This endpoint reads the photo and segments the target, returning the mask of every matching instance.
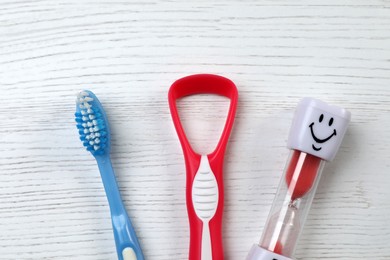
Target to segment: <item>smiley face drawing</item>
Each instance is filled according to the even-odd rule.
[[[287,144],[288,148],[301,151],[321,158],[327,161],[331,161],[335,156],[344,136],[351,118],[350,112],[343,108],[329,104],[317,99],[309,98],[305,98],[300,101],[297,107],[291,128]]]
[[[333,132],[327,137],[323,139],[317,137],[314,132],[313,127],[315,123],[316,122],[312,122],[309,126],[310,130],[311,130],[311,134],[313,138],[316,143],[321,144],[326,142],[332,138],[332,137],[337,135],[337,133],[336,129],[333,129]],[[328,125],[330,127],[333,125],[334,119],[332,116],[329,120]],[[317,147],[313,144],[312,143],[312,147],[315,151],[319,151],[323,148],[321,147]],[[324,114],[321,114],[319,117],[318,122],[321,123],[324,119]]]

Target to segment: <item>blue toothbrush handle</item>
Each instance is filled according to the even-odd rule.
[[[144,260],[143,254],[130,219],[128,216],[121,198],[118,186],[116,181],[115,176],[109,156],[105,155],[106,156],[96,156],[97,161],[101,176],[108,200],[110,208],[112,223],[116,246],[118,257],[119,260]]]

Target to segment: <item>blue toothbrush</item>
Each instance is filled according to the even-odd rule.
[[[110,158],[110,132],[107,117],[101,104],[95,95],[91,91],[85,90],[78,94],[76,102],[76,111],[75,115],[81,141],[86,148],[95,158],[97,162],[108,200],[110,208],[113,229],[118,257],[119,260],[144,260],[142,252],[133,227],[123,204],[115,177]]]

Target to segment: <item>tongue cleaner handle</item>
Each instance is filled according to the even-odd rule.
[[[223,197],[223,162],[224,154],[233,123],[236,111],[238,97],[238,93],[235,84],[228,79],[220,76],[208,74],[199,74],[185,77],[178,80],[173,83],[169,91],[168,97],[169,105],[172,117],[184,154],[186,167],[186,197],[187,209],[190,225],[190,239],[189,260],[209,260],[214,259],[218,260],[223,259],[222,230]],[[214,94],[224,96],[230,99],[230,106],[226,122],[220,139],[214,151],[208,155],[200,155],[194,152],[186,136],[179,117],[176,105],[176,100],[186,96],[195,95],[198,94]]]

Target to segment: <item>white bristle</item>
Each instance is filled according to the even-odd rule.
[[[98,132],[99,131],[99,127],[97,126],[96,126],[93,128],[94,132]]]
[[[97,144],[101,143],[100,142],[100,139],[98,138],[97,138],[93,141]]]
[[[96,120],[92,120],[92,124],[96,126],[97,125],[97,121]]]
[[[84,129],[84,134],[88,134],[89,132],[89,130],[88,129]]]
[[[95,115],[91,114],[90,113],[89,118],[90,120],[94,120],[96,118]]]
[[[90,96],[89,95],[89,93],[85,91],[80,91],[78,95],[80,97]]]
[[[96,143],[93,141],[89,141],[90,146],[91,145],[94,145]]]
[[[85,97],[85,101],[88,102],[89,102],[93,101],[93,98],[92,98],[88,96],[89,97]]]
[[[99,149],[101,147],[97,145],[94,145],[93,147],[95,151]]]
[[[88,118],[84,116],[83,115],[82,119],[84,122],[88,121]]]

